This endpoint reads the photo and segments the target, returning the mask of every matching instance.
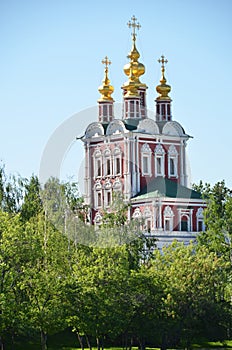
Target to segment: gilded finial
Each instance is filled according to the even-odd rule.
[[[161,84],[156,87],[157,92],[161,95],[157,98],[159,99],[163,99],[170,100],[170,98],[168,95],[168,94],[171,90],[171,88],[170,86],[166,84],[166,79],[164,74],[165,72],[165,64],[169,63],[168,62],[168,61],[163,54],[162,56],[161,54],[161,58],[158,59],[158,62],[161,63],[161,71],[162,73],[160,81]]]
[[[141,27],[140,23],[138,21],[136,24],[137,18],[134,16],[132,16],[131,20],[129,20],[127,24],[129,28],[132,28],[132,33],[131,33],[134,41],[136,37],[136,35],[137,35],[135,31],[137,30],[135,29],[139,30]]]
[[[136,17],[132,15],[131,20],[130,19],[127,23],[128,27],[132,29],[132,47],[130,52],[127,57],[131,60],[131,61],[124,66],[124,71],[125,73],[128,77],[128,81],[123,85],[124,87],[127,91],[127,96],[138,96],[138,88],[140,87],[147,88],[146,85],[141,83],[139,77],[145,73],[145,68],[143,64],[138,61],[140,55],[136,47],[136,35],[137,37],[136,31],[138,31],[141,27],[140,23],[138,22]]]
[[[111,62],[106,55],[105,57],[102,61],[102,64],[105,65],[105,75],[103,81],[102,81],[103,83],[98,89],[102,96],[101,97],[98,101],[98,102],[105,101],[114,101],[110,94],[112,94],[114,90],[113,86],[110,85],[110,81],[108,77],[108,68],[111,63]]]
[[[101,61],[103,62],[101,63],[105,65],[105,69],[109,70],[108,69],[108,67],[111,63],[111,62],[106,55],[105,58]]]

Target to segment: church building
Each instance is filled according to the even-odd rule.
[[[114,193],[120,191],[126,203],[130,203],[128,214],[128,220],[139,219],[143,222],[143,231],[149,236],[156,237],[160,247],[176,239],[187,243],[196,237],[197,232],[204,230],[203,211],[206,204],[199,193],[188,187],[188,178],[186,152],[187,141],[190,137],[179,123],[172,118],[172,101],[169,95],[171,88],[167,83],[165,75],[165,67],[168,62],[163,55],[158,61],[161,65],[161,75],[160,84],[156,85],[157,96],[155,100],[155,109],[154,118],[148,118],[146,99],[147,85],[140,80],[145,71],[144,65],[139,61],[140,55],[136,46],[136,31],[141,27],[134,15],[128,25],[132,30],[132,48],[128,55],[129,61],[123,68],[128,80],[122,85],[123,105],[122,116],[114,115],[114,101],[112,97],[114,89],[109,80],[108,73],[110,62],[106,56],[102,62],[105,66],[105,70],[103,82],[99,89],[101,95],[98,101],[98,120],[92,122],[87,128],[83,139],[85,150],[85,202],[91,209],[91,220],[94,225],[101,225],[103,211],[110,211]]]

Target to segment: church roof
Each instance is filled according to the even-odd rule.
[[[202,199],[201,195],[200,193],[196,191],[181,185],[174,181],[161,177],[157,177],[149,182],[133,199],[140,200],[151,198],[166,197],[174,198],[195,199]]]

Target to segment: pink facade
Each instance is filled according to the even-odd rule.
[[[128,56],[131,61],[123,68],[129,80],[123,84],[123,116],[115,116],[113,112],[113,100],[111,96],[113,89],[108,78],[108,68],[109,62],[107,57],[103,84],[99,89],[102,97],[98,100],[99,106],[99,113],[98,120],[94,121],[88,126],[83,140],[85,148],[85,203],[91,207],[91,219],[93,224],[97,225],[101,224],[103,210],[110,211],[114,192],[119,192],[123,194],[124,201],[131,204],[131,210],[128,214],[128,219],[140,219],[145,233],[148,235],[157,237],[160,246],[170,242],[174,239],[182,240],[187,243],[196,237],[197,232],[204,230],[203,211],[205,204],[200,195],[188,187],[189,183],[186,156],[186,147],[189,136],[178,122],[173,120],[171,112],[171,99],[168,95],[171,89],[164,76],[166,60],[161,55],[161,77],[160,84],[156,88],[159,95],[156,99],[154,118],[147,118],[146,97],[146,85],[140,82],[140,77],[146,69],[138,60],[139,54],[135,45],[136,37],[133,33],[132,49]]]

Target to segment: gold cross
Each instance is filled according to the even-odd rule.
[[[111,63],[111,61],[107,58],[109,57],[105,56],[105,59],[102,60],[102,64],[104,64],[106,69],[108,69],[108,67]]]
[[[138,21],[136,24],[137,19],[134,15],[129,22],[127,24],[130,29],[132,26],[132,34],[134,38],[136,35],[135,30],[138,29],[138,31],[141,27],[141,26]]]
[[[163,55],[161,55],[161,59],[158,59],[158,62],[163,64],[162,65],[161,67],[164,68],[164,64],[168,63],[168,60],[164,58],[166,57]]]

